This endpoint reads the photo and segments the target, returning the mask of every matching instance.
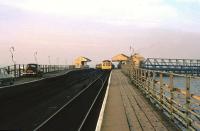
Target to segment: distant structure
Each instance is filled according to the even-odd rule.
[[[81,56],[77,58],[74,60],[75,69],[76,68],[89,68],[89,65],[88,67],[87,63],[92,61],[88,58]]]
[[[129,57],[123,54],[119,54],[113,57],[112,58],[112,62],[119,62],[118,67],[119,68],[121,68],[121,65],[126,64],[129,58]]]
[[[132,62],[134,62],[132,64],[136,67],[141,67],[142,64],[145,59],[143,56],[138,53],[136,53],[130,57]]]
[[[148,58],[143,61],[141,68],[145,69],[161,71],[168,72],[172,72],[178,74],[184,74],[195,75],[200,76],[200,59],[174,59],[158,58]]]

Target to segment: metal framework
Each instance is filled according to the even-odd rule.
[[[180,74],[185,74],[200,75],[200,60],[196,59],[171,59],[155,58],[147,58],[141,65],[142,68],[145,69],[153,70],[164,71],[169,72],[169,71]]]

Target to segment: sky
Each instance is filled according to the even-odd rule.
[[[115,54],[123,53],[127,55],[131,55],[130,46],[134,48],[134,51],[141,54],[146,58],[150,57],[169,58],[183,58],[200,59],[200,55],[199,51],[200,47],[200,0],[83,0],[0,0],[0,65],[7,65],[12,64],[11,55],[11,51],[14,53],[14,58],[17,64],[24,64],[34,62],[34,54],[38,54],[36,56],[40,64],[48,64],[50,60],[50,64],[71,64],[76,57],[83,56],[90,58],[93,65],[105,59],[111,59]],[[14,47],[15,51],[11,50],[11,47]]]

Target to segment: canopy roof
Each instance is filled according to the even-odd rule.
[[[75,61],[90,62],[92,61],[88,58],[81,56],[75,59]]]
[[[134,58],[139,59],[144,59],[144,57],[138,53],[136,53],[132,56],[133,60]]]
[[[112,61],[115,62],[127,61],[129,57],[123,54],[119,54],[117,55],[113,57],[112,56]]]

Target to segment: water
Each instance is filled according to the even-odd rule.
[[[197,95],[200,95],[200,78],[191,78],[190,85],[190,93]],[[173,83],[174,81],[174,87],[177,88],[185,90],[186,88],[186,78],[182,77],[174,77]],[[169,77],[163,77],[164,84],[165,83],[169,85]]]
[[[173,105],[181,111],[184,112],[188,111],[186,109],[186,95],[184,95],[186,88],[186,79],[185,77],[175,76],[173,79],[173,84],[174,88],[181,89],[182,91],[182,93],[175,91],[173,92],[174,96],[174,101],[179,104],[177,105],[175,104]],[[196,96],[200,96],[200,78],[196,77],[192,77],[190,80],[190,94],[192,94]],[[191,97],[190,102],[190,108],[191,110],[199,115],[200,115],[200,100],[195,99]],[[169,77],[163,77],[163,83],[165,83],[164,95],[169,98],[170,98],[170,94],[168,86],[170,85],[170,81]],[[190,114],[192,115],[190,116],[196,123],[200,124],[200,119],[194,115]],[[159,93],[160,91],[160,86],[158,82],[156,85],[156,89]],[[158,77],[156,77],[156,81],[159,81],[160,78]],[[200,130],[198,126],[197,128],[199,130]]]

